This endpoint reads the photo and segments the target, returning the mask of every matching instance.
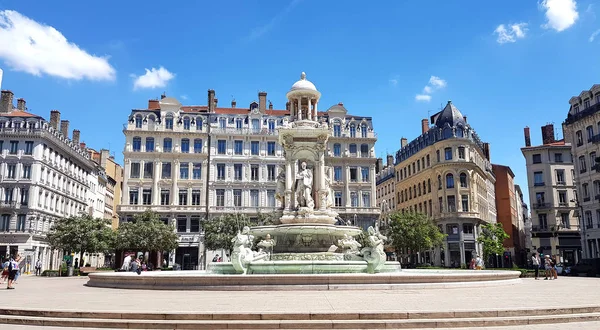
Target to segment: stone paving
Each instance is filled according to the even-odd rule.
[[[220,291],[164,291],[107,289],[86,287],[87,277],[57,278],[46,278],[31,276],[22,276],[15,290],[0,289],[0,299],[10,302],[12,308],[133,312],[137,311],[188,312],[322,312],[439,311],[465,311],[502,309],[580,306],[600,305],[600,278],[564,277],[551,281],[524,279],[519,284],[478,288],[461,288],[401,290],[315,291],[230,292]]]

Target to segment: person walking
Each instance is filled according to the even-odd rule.
[[[121,269],[123,271],[129,271],[132,258],[131,255],[126,255],[123,262]]]
[[[551,260],[549,255],[545,255],[544,261],[545,279],[543,280],[548,280],[550,276],[550,280],[552,280],[551,267]]]
[[[476,260],[476,270],[482,270],[484,266],[484,263],[482,258],[480,257],[482,256],[477,255]]]
[[[38,259],[36,262],[35,269],[35,274],[36,276],[40,276],[41,274],[42,263],[41,260]]]
[[[556,280],[557,278],[556,259],[556,256],[552,256],[551,261],[551,277]]]
[[[535,280],[538,280],[539,278],[540,260],[538,253],[537,252],[532,255],[532,265],[534,269],[535,273]]]
[[[2,270],[0,278],[0,284],[2,284],[5,282],[3,281],[8,281],[9,272],[8,269],[10,261],[11,260],[7,258],[6,261],[3,262],[1,268]]]
[[[7,269],[9,272],[7,285],[7,289],[16,289],[11,285],[15,284],[16,278],[19,270],[19,266],[17,261],[13,258],[11,258],[9,262],[8,269]]]
[[[20,267],[21,257],[22,256],[18,255],[17,256],[13,261],[15,262],[16,266],[16,273],[15,277],[13,281],[13,284],[18,284],[17,281],[21,274]]]

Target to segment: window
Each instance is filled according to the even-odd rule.
[[[33,153],[33,141],[26,141],[25,144],[25,152],[24,150],[25,155],[32,155]]]
[[[132,145],[134,153],[135,152],[140,152],[141,150],[141,137],[134,137],[133,140]],[[11,143],[11,154],[12,152],[12,141]],[[15,152],[16,154],[16,151]]]
[[[275,165],[267,165],[267,180],[270,181],[275,181],[276,179],[276,169]]]
[[[151,162],[148,162],[144,163],[144,172],[143,177],[146,178],[153,178],[153,163]]]
[[[589,228],[593,228],[593,222],[592,215],[591,211],[587,211],[586,210],[585,215],[586,228],[591,229]]]
[[[182,139],[181,142],[181,152],[184,153],[189,153],[190,147],[190,140],[188,139]]]
[[[430,165],[430,157],[429,153],[426,157],[426,166],[429,167]]]
[[[237,155],[242,155],[243,153],[243,141],[241,140],[235,140],[234,143],[234,154]]]
[[[350,170],[350,181],[352,182],[356,182],[357,180],[357,168],[355,167],[351,167]]]
[[[275,131],[275,121],[273,120],[269,120],[268,123],[268,130],[270,134],[273,134]]]
[[[436,154],[437,162],[439,163],[441,161],[440,158],[440,150],[436,150]]]
[[[474,228],[472,224],[463,224],[463,233],[466,234],[473,234],[473,230]]]
[[[165,129],[173,130],[173,116],[172,114],[168,114],[166,115],[165,124]]]
[[[334,196],[334,203],[335,207],[342,207],[342,192],[340,191],[335,191]]]
[[[203,126],[203,119],[201,117],[197,117],[196,120],[196,130],[201,131]]]
[[[593,169],[595,168],[596,164],[596,152],[591,152],[589,156],[590,160],[590,168]]]
[[[267,190],[267,206],[270,207],[274,207],[276,206],[275,199],[275,190]]]
[[[562,227],[566,229],[570,229],[571,228],[570,219],[569,213],[561,213],[561,217]],[[598,215],[598,212],[597,213]]]
[[[360,157],[367,158],[369,157],[369,148],[368,144],[361,144],[361,152]]]
[[[152,189],[143,189],[142,194],[142,204],[145,205],[151,205],[152,203]]]
[[[350,137],[356,137],[356,127],[353,123],[351,126],[350,124]]]
[[[28,205],[29,190],[26,188],[21,188],[20,193],[20,204],[23,205]]]
[[[26,179],[30,179],[31,177],[31,165],[23,165],[23,169],[22,178]]]
[[[565,191],[558,191],[558,196],[559,204],[566,205],[567,203],[567,196],[566,198],[567,192]]]
[[[164,179],[170,179],[172,174],[171,173],[171,163],[169,162],[163,162],[162,165],[162,171],[161,178]]]
[[[258,207],[259,205],[259,191],[257,190],[250,190],[250,206],[253,207]]]
[[[139,196],[139,192],[136,188],[135,190],[130,190],[129,195],[129,204],[132,205],[137,205],[138,203]]]
[[[259,141],[251,141],[251,154],[254,155],[259,155]]]
[[[259,179],[259,166],[256,164],[252,164],[251,167],[251,180],[254,181],[258,181]]]
[[[586,129],[587,137],[587,141],[590,142],[592,141],[594,134],[593,130],[593,126],[587,126]]]
[[[267,154],[271,156],[274,156],[275,154],[275,149],[276,147],[275,142],[270,141],[270,142],[267,143]]]
[[[243,119],[239,118],[238,117],[235,121],[236,127],[237,130],[241,130],[243,127]]]
[[[357,152],[357,148],[356,144],[350,144],[349,147],[349,152],[351,156],[356,156]]]
[[[532,157],[532,161],[534,164],[538,164],[541,163],[541,154],[533,154]]]
[[[577,130],[576,135],[577,146],[579,146],[583,145],[583,138],[582,131],[578,131]]]
[[[192,190],[192,205],[200,205],[200,198],[201,194],[200,190]]]
[[[453,174],[449,173],[446,176],[446,187],[447,189],[454,188],[454,179]]]
[[[358,207],[358,196],[357,192],[351,192],[351,207]]]
[[[467,178],[467,174],[465,173],[460,173],[459,177],[460,183],[460,187],[463,188],[467,188],[468,186]]]
[[[184,216],[178,216],[177,219],[177,232],[186,232],[187,230],[187,218]]]
[[[180,173],[179,178],[182,179],[189,179],[189,163],[185,162],[181,163],[180,164]]]
[[[227,125],[226,124],[227,122],[225,118],[219,118],[219,127],[223,129],[226,128]]]
[[[448,213],[449,212],[456,212],[456,205],[455,196],[451,195],[449,196],[447,196]]]
[[[190,232],[196,233],[200,232],[200,217],[196,216],[192,216],[190,222]]]
[[[441,190],[442,188],[442,182],[441,175],[438,175],[438,190]]]
[[[226,206],[224,205],[225,199],[224,201],[225,195],[225,190],[223,189],[216,189],[216,206],[221,207]]]
[[[469,212],[469,200],[468,195],[461,195],[462,209],[463,212]]]
[[[534,186],[543,186],[544,184],[543,172],[539,171],[538,172],[534,172]]]
[[[151,137],[147,137],[146,140],[146,146],[145,151],[148,152],[154,152],[154,138]]]
[[[187,200],[188,195],[187,190],[188,189],[179,189],[178,199],[179,201],[179,205],[188,205]]]
[[[256,133],[260,132],[260,120],[258,119],[252,119],[251,123],[252,125],[252,130],[255,134]]]
[[[218,154],[226,154],[226,140],[218,140]]]
[[[587,183],[583,183],[582,185],[582,189],[584,201],[589,201],[590,199],[589,188],[589,184]]]
[[[192,173],[192,177],[194,180],[198,180],[201,179],[201,167],[202,167],[201,163],[193,163]]]
[[[335,166],[334,169],[334,181],[338,181],[336,182],[342,181],[342,167],[340,166]]]
[[[5,190],[5,194],[4,199],[5,203],[11,203],[13,200],[13,188],[9,187],[8,187],[3,190]]]
[[[555,153],[554,156],[555,162],[558,163],[562,163],[563,161],[562,153]]]
[[[361,171],[362,182],[369,182],[369,167],[363,167],[362,166]]]
[[[337,143],[333,146],[334,151],[333,152],[335,157],[340,157],[341,155],[341,145]]]
[[[17,226],[16,231],[19,232],[23,232],[25,231],[26,221],[26,215],[24,214],[19,214],[17,217]]]
[[[584,109],[586,109],[590,107],[590,101],[589,99],[585,99],[584,102]]]
[[[163,152],[172,152],[172,139],[170,138],[165,138],[163,141]]]
[[[9,231],[10,219],[11,215],[7,214],[3,214],[1,218],[0,225],[0,231],[4,232],[8,232]]]
[[[233,202],[235,207],[241,207],[242,205],[242,190],[240,189],[234,189],[233,192]]]
[[[370,193],[368,192],[363,192],[362,195],[362,207],[370,207],[371,203],[370,197]]]
[[[545,193],[543,192],[536,192],[536,202],[538,205],[539,206],[543,206],[545,202]]]
[[[340,124],[334,124],[333,128],[334,137],[340,137],[341,135],[341,128]]]
[[[11,179],[15,179],[16,175],[16,165],[12,164],[7,166],[8,170],[8,174],[7,177]]]
[[[170,191],[166,189],[161,189],[160,202],[161,204],[159,205],[169,205],[170,203]]]
[[[134,162],[136,163],[131,163],[130,172],[130,178],[139,178],[140,176],[140,163]]]
[[[202,143],[202,139],[194,139],[194,153],[202,153],[202,149],[203,145]]]
[[[234,164],[234,180],[239,181],[243,180],[242,179],[242,164]]]
[[[565,184],[565,174],[563,169],[559,169],[555,171],[557,184]]]
[[[428,193],[431,193],[431,179],[428,179],[427,182],[427,187]]]
[[[190,125],[191,121],[189,117],[184,117],[183,122],[183,126],[184,130],[190,130]]]
[[[225,180],[225,164],[217,164],[217,180]]]
[[[438,198],[439,206],[438,204],[439,208],[439,211],[442,212],[444,211],[443,204],[443,198],[441,197]]]
[[[445,156],[445,160],[452,160],[452,148],[445,148],[444,150]]]
[[[579,160],[580,173],[584,173],[588,170],[586,168],[586,164],[585,157],[584,156],[580,156],[579,159]]]
[[[141,115],[137,115],[135,118],[135,127],[138,128],[142,128],[143,120]]]

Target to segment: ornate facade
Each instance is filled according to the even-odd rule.
[[[279,211],[282,206],[277,193],[277,179],[282,173],[285,164],[284,149],[279,142],[279,128],[288,126],[291,111],[300,118],[316,119],[326,130],[329,136],[324,156],[331,172],[334,209],[344,221],[349,220],[360,226],[371,224],[377,217],[378,211],[375,205],[375,161],[374,146],[376,138],[370,117],[350,115],[342,103],[319,112],[319,93],[314,85],[303,76],[290,90],[285,110],[274,110],[271,102],[267,102],[267,93],[259,91],[258,102],[253,102],[246,108],[239,108],[234,100],[229,107],[219,107],[214,91],[209,90],[207,105],[183,106],[176,99],[164,96],[159,100],[150,100],[147,109],[133,109],[124,130],[126,141],[124,152],[125,161],[122,205],[118,208],[124,221],[149,208],[157,211],[166,222],[175,224],[180,238],[180,246],[170,259],[186,268],[201,268],[206,258],[213,258],[208,253],[205,259],[201,236],[200,221],[225,214],[242,213],[256,219],[270,216]],[[184,258],[186,254],[190,256],[187,262]],[[306,98],[307,91],[313,98]]]
[[[496,222],[495,193],[494,188],[495,178],[493,174],[489,156],[489,145],[481,141],[478,136],[457,108],[449,101],[443,110],[431,117],[433,126],[429,127],[429,119],[422,120],[422,135],[409,143],[403,138],[401,148],[396,154],[396,192],[397,210],[423,213],[434,219],[441,231],[448,235],[442,248],[424,254],[421,262],[450,267],[459,267],[468,265],[473,255],[482,253],[481,247],[477,240],[482,224]]]

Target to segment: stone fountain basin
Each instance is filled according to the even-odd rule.
[[[273,236],[306,234],[310,234],[329,235],[337,237],[343,237],[345,233],[350,236],[356,236],[363,232],[361,228],[353,226],[340,226],[324,224],[282,224],[282,225],[250,227],[250,232],[251,234],[261,238],[269,234]]]
[[[274,255],[284,253],[288,254],[297,253],[315,253],[336,252],[330,250],[333,245],[338,245],[338,240],[342,239],[344,235],[353,236],[359,235],[362,231],[360,228],[352,226],[338,226],[326,224],[281,224],[283,225],[251,227],[249,232],[257,238],[264,239],[268,233],[276,243],[273,249]]]
[[[273,260],[269,261],[257,261],[249,264],[247,274],[330,274],[353,273],[367,273],[368,266],[366,261],[325,260]],[[237,273],[230,262],[221,262],[217,263],[210,263],[208,266],[209,273],[218,274],[237,274]],[[392,273],[401,271],[401,265],[397,262],[389,261],[381,268],[380,273]]]

